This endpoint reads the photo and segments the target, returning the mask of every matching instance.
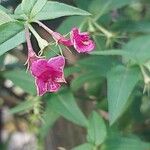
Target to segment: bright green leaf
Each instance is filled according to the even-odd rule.
[[[67,119],[77,124],[82,126],[87,127],[88,123],[87,120],[83,114],[80,109],[77,105],[74,98],[73,94],[68,90],[60,92],[57,94],[55,94],[51,97],[50,102],[51,105],[54,110]]]
[[[1,10],[0,11],[0,25],[1,25],[8,22],[13,21],[13,20],[8,14]]]
[[[87,132],[88,130],[87,138],[88,142],[93,143],[93,144],[98,146],[103,143],[107,135],[107,130],[104,122],[101,116],[95,112],[92,112],[92,113],[89,119],[89,124],[88,128]]]
[[[1,5],[0,6],[0,10],[6,13],[7,14],[11,13],[12,12]]]
[[[22,24],[18,22],[8,22],[10,23],[6,23],[0,26],[0,34],[1,32],[0,37],[0,44],[1,44],[8,40],[14,36],[18,33],[22,31],[24,27],[23,24]]]
[[[1,32],[0,37],[0,55],[1,55],[10,50],[14,48],[25,41],[25,37],[24,28],[23,30],[24,26],[23,25],[17,22],[10,22],[8,23],[2,24],[0,27],[0,34]]]
[[[40,12],[35,16],[34,20],[47,20],[57,18],[64,16],[79,15],[90,15],[89,13],[85,11],[75,7],[71,6],[70,6],[66,4],[55,2],[50,1],[46,3],[46,4]]]
[[[139,81],[140,77],[140,72],[138,68],[126,68],[123,66],[118,66],[114,68],[108,73],[107,80],[108,91],[107,91],[109,111],[110,122],[111,126],[121,115],[127,106],[127,103],[130,95],[138,81]]]
[[[33,7],[37,1],[38,0],[22,0],[21,7],[22,11],[27,15],[29,16],[31,11]]]
[[[33,17],[40,12],[45,5],[47,1],[48,0],[37,0],[37,1],[31,11],[31,15],[30,13],[31,19]]]
[[[25,33],[26,32],[22,31],[18,33],[14,36],[12,37],[11,38],[0,45],[0,55],[2,55],[8,51],[14,48],[20,44],[25,42]]]

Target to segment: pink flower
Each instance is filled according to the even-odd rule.
[[[37,92],[39,96],[41,96],[47,92],[57,92],[61,86],[61,83],[67,82],[65,80],[63,71],[65,63],[65,60],[63,56],[56,56],[58,57],[54,57],[48,60],[46,59],[40,59],[33,61],[30,67],[31,74],[34,76],[37,88]]]
[[[75,28],[74,27],[71,31],[71,41],[74,46],[75,49],[80,53],[88,52],[92,51],[95,47],[95,45],[93,41],[91,40],[90,39],[89,33],[88,32],[84,32],[80,33],[79,29]]]

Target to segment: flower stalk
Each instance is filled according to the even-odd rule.
[[[41,50],[42,52],[43,50],[43,49],[49,45],[47,41],[40,37],[39,35],[33,27],[29,24],[28,23],[28,27],[33,34],[37,40],[40,48]]]

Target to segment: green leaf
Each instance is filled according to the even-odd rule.
[[[149,51],[150,45],[150,35],[145,35],[147,36],[142,36],[135,39],[131,40],[126,44],[124,45],[123,49],[127,50],[125,51],[128,52],[131,57],[135,59],[133,60],[135,60],[137,64],[142,64],[149,60],[150,58],[150,49]]]
[[[109,139],[108,140],[106,143],[106,145],[105,150],[148,150],[150,148],[150,144],[142,141],[138,138],[124,137],[119,136],[117,137],[114,136]]]
[[[46,4],[40,12],[35,16],[34,20],[46,20],[58,18],[64,16],[80,15],[90,15],[89,13],[85,11],[75,7],[71,6],[70,6],[66,4],[55,2],[50,1],[46,3]]]
[[[36,92],[34,83],[34,79],[30,76],[32,75],[29,75],[26,71],[22,70],[12,70],[14,71],[9,71],[4,73],[3,76],[6,78],[10,79],[15,85],[20,87],[25,91],[29,93],[34,95]]]
[[[125,21],[121,21],[116,23],[112,26],[112,30],[114,31],[125,32],[135,33],[134,32],[146,33],[150,32],[150,27],[149,29],[150,25],[150,22],[148,21],[143,21],[145,20],[140,21],[136,21],[126,20]]]
[[[83,73],[74,79],[71,84],[71,89],[74,91],[76,91],[86,83],[86,82],[94,80],[99,80],[101,76],[99,72],[98,73],[96,72],[85,72],[87,73]]]
[[[33,7],[37,1],[38,0],[22,0],[21,7],[22,11],[27,15],[29,16],[31,11]]]
[[[12,12],[1,5],[0,6],[0,10],[6,13],[7,14],[11,13]]]
[[[89,124],[87,132],[88,132],[87,137],[87,141],[94,144],[94,145],[98,146],[103,143],[107,135],[107,130],[104,122],[100,115],[95,112],[92,112],[92,113],[89,119]]]
[[[123,66],[117,66],[114,68],[108,73],[107,80],[108,93],[107,94],[109,110],[110,124],[112,125],[121,115],[127,106],[127,103],[130,95],[138,81],[139,81],[140,77],[140,72],[139,68],[134,67],[132,68],[126,68]]]
[[[103,76],[106,76],[107,72],[111,69],[111,67],[117,64],[119,64],[117,63],[119,62],[114,59],[110,57],[106,56],[91,56],[86,58],[85,58],[78,61],[77,64],[78,66],[82,68],[83,69],[81,70],[86,69],[89,71],[94,71],[95,73],[98,72]]]
[[[77,124],[82,126],[87,127],[88,123],[87,120],[76,103],[73,95],[69,90],[65,90],[65,91],[60,92],[57,94],[55,94],[51,97],[50,102],[51,105],[54,111],[55,110],[57,112],[65,118]]]
[[[89,8],[90,12],[95,15],[96,15],[96,19],[97,19],[104,14],[108,13],[111,9],[112,10],[120,8],[126,5],[134,3],[138,1],[139,0],[131,0],[133,1],[129,0],[93,0]]]
[[[0,38],[0,55],[1,55],[8,51],[17,46],[25,41],[25,35],[23,27],[23,25],[17,22],[10,22],[8,23],[2,24],[0,27],[0,33],[1,31]]]
[[[86,83],[86,82],[94,80],[94,81],[102,79],[100,78],[102,77],[106,77],[107,73],[112,67],[113,66],[118,63],[118,62],[110,57],[95,56],[91,56],[89,57],[88,57],[84,59],[79,60],[77,64],[77,65],[80,69],[80,70],[84,71],[83,73],[78,76],[72,81],[71,86],[72,90],[75,91],[76,91]],[[103,65],[104,64],[106,65]]]
[[[75,4],[76,3],[78,7],[82,8],[80,9],[88,10],[89,5],[91,4],[91,0],[75,0]]]
[[[14,48],[20,44],[25,42],[25,33],[26,32],[22,31],[18,33],[14,36],[2,44],[0,46],[0,55],[2,55],[8,51]]]
[[[85,143],[85,144],[80,145],[70,150],[94,150],[94,146],[93,145],[89,143]]]
[[[32,109],[34,105],[34,101],[32,100],[27,100],[23,102],[22,102],[16,106],[10,109],[10,113],[13,114],[19,113],[26,112]]]
[[[37,0],[37,1],[31,11],[31,16],[30,14],[31,18],[33,17],[40,12],[47,2],[47,0]]]
[[[0,25],[1,25],[8,22],[13,21],[13,20],[8,14],[1,10],[0,11]]]

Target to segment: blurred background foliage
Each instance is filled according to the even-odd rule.
[[[0,57],[0,121],[1,145],[0,149],[4,149],[10,145],[10,140],[14,133],[31,133],[33,142],[37,146],[39,150],[54,150],[58,148],[61,150],[142,150],[150,150],[150,100],[147,92],[143,93],[144,84],[143,79],[143,75],[139,66],[144,65],[150,58],[150,0],[57,0],[77,7],[86,10],[93,15],[86,17],[80,16],[64,17],[44,22],[47,26],[64,34],[68,33],[72,27],[77,26],[83,31],[89,31],[96,44],[96,48],[92,55],[87,54],[81,55],[64,50],[64,54],[67,59],[67,66],[65,69],[65,76],[68,83],[56,94],[47,94],[43,97],[36,97],[36,91],[33,78],[26,72],[24,64],[27,58],[26,54],[27,52],[26,44],[23,44],[5,54]],[[2,0],[1,5],[7,8],[12,12],[21,1],[17,0]],[[48,58],[57,54],[59,50],[54,46],[51,51],[47,49],[44,52]],[[33,24],[40,34],[43,37],[49,41],[51,40],[47,33],[37,26]],[[36,41],[32,36],[32,42],[36,51],[39,51]],[[122,53],[123,48],[127,53]],[[110,118],[110,125],[107,119]],[[149,79],[149,69],[147,77]]]

